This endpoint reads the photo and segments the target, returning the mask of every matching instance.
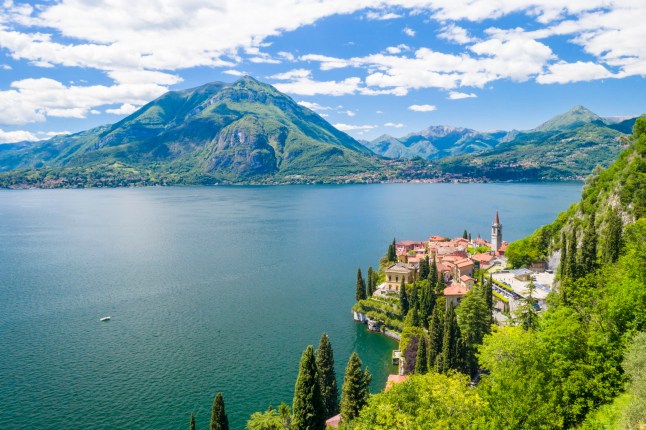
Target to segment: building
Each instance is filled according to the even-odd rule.
[[[495,219],[492,224],[492,238],[491,242],[493,252],[497,251],[501,248],[503,243],[502,238],[502,224],[500,223],[498,211],[496,211]]]
[[[386,289],[393,291],[399,291],[403,279],[404,283],[411,283],[414,281],[417,271],[415,266],[411,264],[395,263],[387,268],[385,271],[386,281]]]
[[[446,306],[448,310],[450,304],[454,306],[452,307],[457,307],[463,297],[468,293],[469,289],[461,285],[456,282],[455,281],[452,285],[444,289],[444,295],[446,298]]]

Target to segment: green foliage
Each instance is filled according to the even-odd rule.
[[[227,415],[225,411],[225,407],[222,393],[218,392],[214,400],[212,409],[212,413],[210,423],[210,430],[229,430],[229,424]]]
[[[442,352],[443,348],[442,345],[444,329],[444,319],[445,317],[444,312],[445,306],[439,302],[434,307],[430,320],[429,327],[428,358],[428,366],[429,370],[437,370],[438,358]]]
[[[367,276],[367,289],[366,291],[367,297],[371,297],[376,289],[377,284],[376,283],[376,276],[373,270],[372,266],[371,265],[368,269]]]
[[[388,261],[392,262],[396,262],[397,261],[396,250],[396,242],[394,237],[393,240],[391,244],[389,245],[387,254],[388,260]]]
[[[428,355],[426,345],[426,340],[425,336],[422,336],[419,341],[419,343],[416,355],[415,365],[414,372],[417,374],[425,374],[428,370]]]
[[[294,390],[293,407],[292,406],[293,413],[291,427],[292,430],[321,430],[325,428],[325,419],[323,402],[321,394],[313,347],[310,344],[303,353],[300,362],[298,375]]]
[[[284,430],[285,428],[283,419],[277,410],[275,410],[270,407],[265,413],[257,412],[253,413],[247,422],[246,427],[249,430]]]
[[[402,281],[402,285],[400,287],[400,292],[399,290],[400,296],[399,295],[400,303],[400,314],[402,319],[404,319],[408,313],[409,309],[409,305],[408,296],[404,283],[403,279]]]
[[[631,397],[622,415],[621,422],[623,428],[632,429],[642,428],[646,423],[646,332],[639,332],[633,339],[631,344],[626,353],[623,363],[623,367],[629,379],[628,390],[627,390]]]
[[[362,363],[357,353],[353,352],[350,358],[347,366],[342,389],[341,410],[341,416],[344,422],[349,422],[356,418],[367,402],[369,395],[369,388],[372,378],[368,369],[364,371],[361,369]]]
[[[462,429],[485,428],[484,411],[487,403],[480,397],[475,389],[467,387],[468,378],[463,375],[442,375],[432,372],[422,375],[411,375],[409,380],[395,385],[383,393],[372,396],[358,419],[349,425],[347,429],[362,430],[408,429]]]
[[[420,260],[419,264],[419,268],[418,275],[419,279],[425,279],[429,276],[430,270],[428,261],[426,257],[425,257]]]
[[[362,276],[361,270],[360,267],[357,271],[356,288],[355,295],[356,301],[364,300],[367,298],[366,293],[366,285],[365,281]]]
[[[453,306],[450,304],[445,314],[443,326],[442,351],[437,360],[437,368],[439,372],[446,373],[452,370],[464,372],[466,368],[464,344],[461,337],[460,328],[458,324]]]
[[[328,335],[323,333],[320,340],[319,346],[316,352],[316,364],[322,401],[323,405],[324,415],[327,419],[337,414],[339,410],[338,391],[334,366],[334,361],[333,350]]]
[[[460,329],[461,337],[464,347],[464,368],[470,375],[475,376],[478,369],[478,364],[476,356],[476,347],[482,343],[484,335],[488,334],[490,330],[491,318],[491,313],[486,300],[479,287],[475,287],[469,291],[455,311]]]
[[[196,429],[195,418],[195,417],[193,413],[191,413],[190,420],[190,430],[194,430]]]

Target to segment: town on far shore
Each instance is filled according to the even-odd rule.
[[[451,239],[434,234],[426,240],[412,240],[394,241],[388,248],[388,254],[383,257],[378,270],[369,269],[366,282],[358,271],[357,302],[353,308],[354,320],[366,324],[370,330],[381,332],[400,341],[400,349],[393,352],[393,364],[399,365],[398,375],[390,375],[387,387],[406,378],[407,372],[403,341],[408,341],[402,338],[408,312],[402,311],[401,290],[405,286],[404,296],[415,295],[410,299],[417,300],[419,281],[435,275],[437,283],[430,288],[435,290],[433,300],[437,303],[444,303],[446,308],[457,308],[466,295],[474,288],[487,285],[489,289],[482,288],[490,298],[492,322],[499,325],[515,323],[515,316],[529,306],[535,314],[547,308],[546,298],[552,290],[555,277],[555,268],[547,261],[540,261],[521,269],[508,269],[505,254],[508,244],[503,238],[503,227],[497,210],[491,226],[491,239],[487,240],[479,236],[474,239],[466,229],[462,236]],[[367,286],[365,297],[360,297],[360,282]],[[428,324],[419,323],[418,326],[429,328]]]

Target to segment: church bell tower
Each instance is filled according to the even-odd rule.
[[[499,219],[498,211],[496,212],[495,218],[492,224],[492,237],[491,242],[493,251],[498,251],[502,245],[502,225]]]

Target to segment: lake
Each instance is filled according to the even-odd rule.
[[[356,350],[374,375],[372,391],[381,390],[391,369],[387,363],[396,343],[384,336],[368,333],[351,319],[357,267],[376,266],[391,239],[424,239],[433,234],[457,237],[465,230],[490,239],[490,226],[496,210],[500,212],[504,240],[514,241],[547,223],[580,197],[582,183],[546,183],[538,184],[388,184],[333,186],[219,187],[0,191],[0,429],[186,429],[191,411],[196,414],[198,429],[207,429],[214,393],[222,390],[232,429],[242,429],[250,413],[284,401],[291,405],[300,355],[308,344],[317,345],[321,332],[329,333],[334,350],[339,389],[350,353]],[[99,322],[99,317],[111,315],[110,322]]]

